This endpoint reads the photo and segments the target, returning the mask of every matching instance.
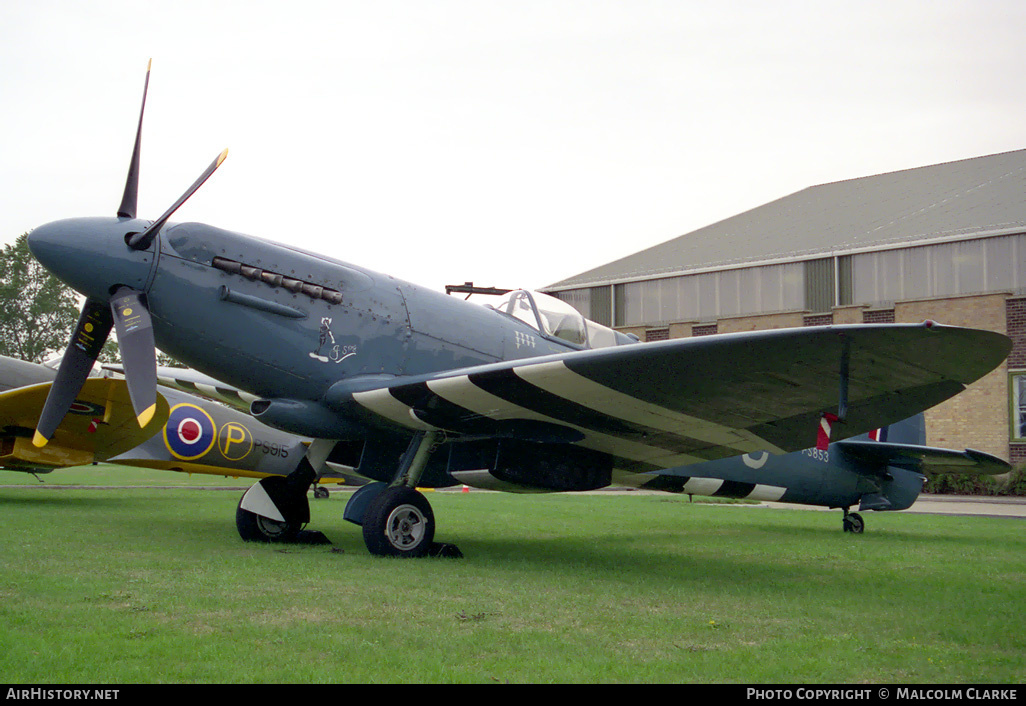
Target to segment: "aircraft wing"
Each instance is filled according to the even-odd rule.
[[[334,385],[324,402],[348,417],[397,425],[413,430],[435,429],[469,435],[504,436],[542,442],[573,443],[615,456],[617,468],[634,471],[672,467],[764,450],[781,453],[815,446],[822,414],[837,412],[842,393],[841,372],[847,370],[847,416],[844,424],[835,424],[833,439],[846,438],[904,419],[949,398],[999,365],[1011,349],[1009,338],[992,332],[925,323],[918,325],[895,324],[815,327],[717,335],[622,346],[510,361],[415,378],[397,378],[385,383],[346,381]]]
[[[248,414],[250,410],[250,404],[258,398],[245,392],[192,369],[157,366],[157,379],[159,384],[195,395],[218,401]],[[116,364],[106,364],[103,368],[124,375],[124,369],[122,365]]]
[[[157,394],[157,411],[144,429],[138,426],[125,381],[108,378],[89,378],[85,382],[71,409],[57,428],[50,442],[40,450],[31,443],[31,431],[35,427],[52,383],[41,383],[9,390],[0,394],[0,428],[3,432],[0,464],[15,467],[60,467],[86,464],[107,459],[135,447],[155,434],[167,421],[169,409],[163,395]]]
[[[999,457],[973,449],[957,450],[916,445],[854,440],[845,440],[834,444],[834,448],[851,458],[869,466],[883,469],[887,466],[896,466],[930,475],[935,474],[950,473],[980,475],[999,475],[1011,471],[1011,465]]]

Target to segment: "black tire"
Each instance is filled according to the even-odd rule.
[[[856,534],[861,534],[864,530],[864,519],[857,513],[849,513],[843,520],[843,527],[844,531]]]
[[[236,523],[239,534],[244,541],[249,541],[269,543],[288,542],[294,541],[301,529],[301,525],[276,521],[256,514],[241,508],[241,498],[236,514]]]
[[[362,526],[364,541],[371,554],[382,556],[405,557],[413,558],[427,556],[432,546],[435,524],[432,510],[426,498],[414,489],[403,486],[387,488],[371,501],[367,508]]]

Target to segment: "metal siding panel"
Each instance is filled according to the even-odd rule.
[[[811,312],[824,312],[831,311],[834,303],[834,261],[832,257],[804,262],[805,274],[805,308]]]
[[[734,267],[748,263],[802,259],[833,252],[870,249],[905,242],[925,243],[941,237],[1026,230],[1026,214],[1020,197],[1026,190],[1026,149],[998,154],[854,179],[811,187],[613,262],[553,284],[551,288],[588,285],[677,274],[704,268]]]
[[[612,326],[612,313],[611,286],[605,286],[593,287],[589,289],[590,305],[590,319],[595,322],[607,326]]]

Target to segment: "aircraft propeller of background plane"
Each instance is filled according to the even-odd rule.
[[[652,474],[745,454],[783,454],[817,445],[821,429],[833,429],[827,440],[849,438],[906,419],[953,396],[1001,363],[1012,346],[1003,334],[931,323],[817,327],[718,335],[645,344],[588,320],[560,300],[518,289],[489,308],[324,256],[202,224],[168,222],[173,213],[223,161],[223,152],[164,214],[152,222],[136,214],[143,107],[123,198],[116,216],[66,219],[38,227],[29,234],[29,249],[44,266],[87,298],[83,312],[37,425],[35,443],[44,446],[80,391],[87,371],[112,327],[117,328],[132,405],[140,424],[155,411],[155,345],[196,370],[255,396],[250,412],[269,426],[314,439],[302,461],[288,477],[259,480],[240,500],[236,523],[243,538],[264,540],[293,538],[310,518],[306,491],[327,459],[376,481],[350,497],[344,516],[361,525],[366,547],[374,554],[420,556],[448,550],[436,542],[433,509],[416,487],[447,486],[488,476],[508,489],[531,491],[589,490],[613,484],[635,485]]]

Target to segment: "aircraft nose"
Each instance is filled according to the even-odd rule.
[[[33,256],[45,267],[53,273],[59,266],[65,249],[62,245],[64,230],[61,226],[61,222],[53,222],[38,227],[29,232],[27,240],[29,249]]]
[[[143,291],[147,282],[154,259],[153,250],[132,250],[125,243],[125,233],[142,230],[141,223],[112,218],[77,218],[51,222],[36,228],[28,234],[28,249],[44,267],[78,292],[98,300],[107,300],[113,287],[120,285]]]

